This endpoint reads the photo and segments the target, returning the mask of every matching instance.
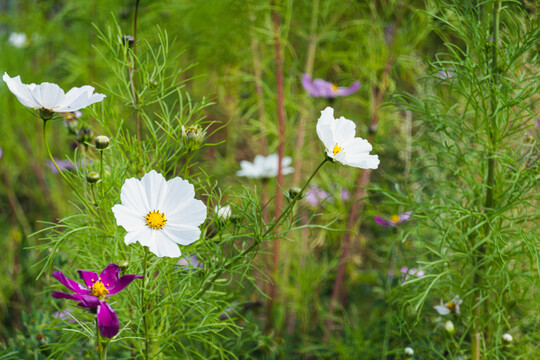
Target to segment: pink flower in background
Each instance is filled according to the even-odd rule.
[[[342,200],[349,200],[351,198],[351,194],[347,189],[343,188],[342,188],[340,192],[340,196]]]
[[[302,85],[306,91],[308,91],[309,95],[314,97],[333,98],[345,96],[352,94],[358,90],[361,85],[359,81],[355,82],[349,87],[339,87],[332,83],[321,79],[316,79],[312,80],[309,74],[305,73],[302,78]]]
[[[312,183],[310,186],[310,190],[307,191],[305,198],[308,203],[312,206],[314,207],[319,205],[319,203],[323,201],[328,199],[331,195],[329,194],[325,191],[317,186],[316,184]]]
[[[375,222],[384,227],[387,227],[396,226],[403,223],[408,221],[412,212],[410,211],[397,215],[392,215],[389,219],[385,219],[379,216],[375,216]]]
[[[402,267],[400,270],[400,271],[402,275],[402,282],[408,281],[407,280],[411,277],[409,276],[423,277],[425,274],[426,273],[422,270],[416,268],[412,268],[410,269],[407,267]]]

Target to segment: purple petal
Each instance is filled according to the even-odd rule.
[[[303,88],[311,94],[312,88],[311,76],[307,73],[304,73],[301,80]]]
[[[112,295],[117,293],[121,291],[131,283],[134,279],[143,278],[143,276],[139,275],[135,275],[129,274],[131,275],[125,275],[120,278],[115,284],[113,287],[109,288],[109,295]]]
[[[82,280],[84,281],[88,288],[92,288],[93,284],[97,281],[99,280],[98,274],[94,272],[82,270],[78,270],[77,272]]]
[[[400,223],[405,222],[409,220],[410,216],[412,213],[412,211],[408,211],[410,212],[406,212],[399,215],[399,219],[398,223]]]
[[[58,311],[53,314],[54,317],[67,322],[69,323],[73,323],[77,322],[73,318],[71,314],[73,313],[73,309],[72,308],[68,308],[68,309],[62,311]]]
[[[94,308],[99,306],[100,305],[100,301],[96,296],[90,295],[82,295],[80,301],[78,305],[79,306],[86,308]]]
[[[69,294],[61,292],[55,291],[54,290],[52,294],[53,298],[62,299],[67,299],[71,300],[80,301],[84,295],[80,294]]]
[[[393,225],[393,223],[391,221],[384,219],[379,216],[376,216],[374,219],[378,224],[384,227],[394,226]]]
[[[357,91],[360,87],[361,86],[360,82],[356,81],[358,82],[354,82],[350,87],[346,88],[342,87],[338,88],[337,95],[340,96],[346,96],[352,94]]]
[[[54,277],[65,286],[70,290],[76,293],[81,294],[87,294],[89,293],[89,289],[75,281],[72,280],[66,277],[61,271],[57,270],[51,275]]]
[[[119,322],[116,314],[106,301],[101,301],[97,311],[97,321],[99,330],[102,336],[109,338],[114,337],[118,333],[119,329]]]
[[[121,268],[116,264],[112,263],[108,265],[107,265],[100,274],[99,277],[102,282],[105,286],[109,290],[114,287],[119,278],[119,275],[121,271]]]

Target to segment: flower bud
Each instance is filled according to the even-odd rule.
[[[502,335],[502,338],[504,342],[508,344],[512,342],[513,340],[513,338],[511,334],[507,333],[506,333]]]
[[[42,120],[46,121],[52,119],[55,113],[47,109],[43,108],[41,109],[39,109],[39,115]]]
[[[222,221],[226,221],[231,217],[232,213],[231,207],[228,205],[226,205],[221,207],[216,205],[214,210],[216,214],[216,219]]]
[[[92,132],[93,131],[89,128],[84,127],[77,131],[77,139],[80,143],[84,144],[85,143],[90,143],[93,139]]]
[[[301,194],[301,189],[297,187],[291,187],[288,192],[288,195],[291,200],[297,198],[297,201],[305,197],[303,196],[305,195]]]
[[[192,151],[198,149],[204,140],[205,132],[199,125],[194,125],[186,127],[182,126],[182,134],[183,142],[185,147],[188,151]]]
[[[89,172],[86,177],[87,182],[91,184],[96,183],[99,179],[100,178],[99,173],[92,171],[94,172]]]
[[[129,262],[126,260],[122,260],[120,261],[119,261],[117,265],[123,270],[127,269],[128,265],[129,267]]]
[[[121,41],[122,39],[122,44],[125,45],[132,46],[135,42],[135,38],[133,36],[129,35],[124,35],[126,36],[122,36]]]
[[[446,320],[444,324],[444,328],[449,334],[453,334],[455,332],[455,328],[453,322],[449,320]]]
[[[106,149],[109,145],[110,141],[108,137],[107,136],[99,135],[100,136],[96,136],[94,140],[95,141],[95,145],[97,149]]]
[[[404,354],[408,357],[412,357],[414,354],[414,350],[412,348],[408,347],[407,346],[404,350]]]

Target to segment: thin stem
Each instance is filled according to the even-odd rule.
[[[490,106],[490,115],[486,122],[489,144],[488,142],[487,161],[486,194],[485,196],[484,213],[487,219],[484,229],[484,238],[488,238],[490,231],[490,224],[489,219],[490,215],[493,210],[494,200],[495,172],[495,165],[496,165],[494,153],[496,138],[494,127],[496,126],[496,93],[495,89],[498,81],[498,44],[500,21],[501,0],[496,0],[493,6],[493,21],[492,28],[493,32],[492,45],[491,81],[490,88],[491,101]],[[485,242],[478,247],[474,257],[474,265],[475,269],[474,280],[475,296],[477,305],[473,314],[474,322],[473,321],[474,331],[473,337],[471,340],[471,360],[481,360],[481,352],[482,334],[485,328],[482,322],[482,316],[486,306],[482,301],[482,287],[484,267],[483,262],[486,252],[486,244]]]
[[[314,0],[311,17],[310,32],[307,55],[305,66],[305,73],[312,75],[317,43],[317,37],[316,33],[319,7],[319,0]],[[307,116],[301,112],[298,127],[298,131],[296,143],[296,149],[297,153],[303,153],[303,149],[305,137],[305,129],[307,120]],[[302,172],[302,157],[298,157],[295,162],[294,168],[293,183],[296,185],[300,180]]]
[[[143,283],[141,295],[141,310],[143,314],[144,335],[145,339],[145,359],[150,359],[149,352],[150,354],[150,346],[149,329],[148,308],[146,302],[146,295],[148,280],[147,281],[148,275],[148,260],[149,248],[144,246],[145,252],[143,263],[144,275],[143,279]]]
[[[319,170],[329,159],[327,157],[321,162],[308,179],[304,185],[295,197],[291,199],[290,203],[276,220],[272,224],[265,232],[260,238],[264,239],[277,227],[290,212],[294,207],[297,201],[302,198],[305,190]],[[238,256],[231,260],[229,264],[226,264],[225,268],[236,265],[237,261],[245,259],[246,255],[250,253],[253,249],[259,245],[259,241],[254,241],[251,245]],[[214,281],[225,271],[221,270],[214,275],[211,279],[193,298],[201,298],[204,293],[209,290]],[[187,313],[188,312],[184,313],[184,318]],[[187,310],[190,311],[191,308]]]
[[[98,321],[96,316],[95,325],[96,323],[96,337],[98,349],[99,357],[100,360],[106,360],[107,356],[107,344],[104,345],[102,341],[101,335],[99,331]]]
[[[136,76],[136,66],[137,44],[137,32],[138,12],[139,4],[140,0],[136,0],[135,8],[134,21],[134,28],[133,39],[134,37],[133,46],[133,56],[128,68],[129,74],[129,78],[130,86],[132,94],[132,105],[134,109],[134,116],[136,121],[136,125],[137,139],[141,142],[141,122],[139,114],[137,109],[138,97],[135,86]]]
[[[57,164],[50,150],[47,139],[46,134],[46,126],[47,122],[45,119],[43,122],[43,130],[42,134],[44,143],[49,157],[58,172],[64,180],[71,188],[77,196],[84,204],[89,211],[93,213],[96,217],[101,218],[96,211],[78,191],[76,187],[70,181]]]
[[[275,203],[275,214],[277,218],[280,213],[283,200],[283,195],[280,188],[283,188],[283,182],[282,161],[284,156],[285,136],[285,117],[284,96],[283,73],[283,60],[281,50],[280,27],[280,22],[278,9],[276,7],[273,12],[274,34],[274,41],[276,76],[277,107],[278,129],[279,140],[278,149],[278,168]],[[270,287],[268,306],[268,323],[271,324],[271,309],[277,290],[278,271],[280,255],[280,238],[275,238],[273,245],[273,281]]]
[[[103,163],[103,149],[100,149],[100,172],[101,186],[102,198],[104,198],[104,188],[103,181],[104,183],[104,178],[103,173],[104,175],[103,168],[104,168]]]

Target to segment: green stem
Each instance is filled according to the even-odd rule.
[[[490,224],[489,220],[490,214],[493,210],[494,200],[495,172],[495,161],[494,150],[496,146],[496,132],[494,129],[497,123],[496,118],[496,96],[495,89],[498,79],[498,46],[500,19],[501,0],[496,0],[493,6],[493,31],[492,48],[491,81],[490,90],[491,100],[489,117],[486,122],[488,137],[487,167],[486,190],[484,209],[484,213],[486,217],[486,223],[484,227],[484,239],[488,238],[490,231]],[[477,305],[473,315],[474,334],[471,340],[471,360],[481,360],[481,350],[482,334],[485,330],[482,321],[485,305],[480,305],[482,302],[482,284],[483,280],[482,276],[484,266],[482,263],[486,253],[486,242],[477,247],[477,252],[474,257],[475,272],[474,277],[474,286],[476,294],[475,298]]]
[[[43,130],[42,134],[44,143],[49,157],[58,172],[64,180],[71,188],[75,194],[76,194],[80,201],[82,201],[89,211],[93,213],[96,217],[100,218],[96,211],[88,202],[78,191],[76,187],[74,186],[61,169],[57,164],[52,154],[48,144],[46,133],[46,128],[47,120],[43,120]]]
[[[141,298],[141,310],[143,314],[144,333],[145,341],[145,359],[150,359],[149,352],[150,354],[150,346],[149,329],[148,308],[146,302],[146,295],[148,280],[147,282],[148,272],[148,258],[149,248],[144,246],[145,254],[143,264],[144,271],[143,284]]]
[[[104,198],[104,186],[103,181],[104,183],[104,178],[103,173],[104,175],[103,167],[104,169],[103,162],[103,149],[100,149],[100,172],[101,186],[102,198]]]
[[[107,345],[106,343],[104,347],[103,344],[100,332],[99,333],[99,329],[97,317],[96,318],[96,336],[98,348],[99,358],[101,360],[106,360],[107,356]]]

